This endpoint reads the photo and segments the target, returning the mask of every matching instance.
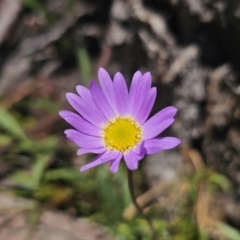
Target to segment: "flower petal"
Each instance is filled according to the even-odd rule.
[[[130,88],[129,101],[128,108],[128,112],[131,116],[135,117],[137,114],[143,101],[145,100],[145,97],[147,93],[150,89],[151,85],[151,75],[149,72],[144,74],[141,78],[141,76],[140,72],[136,72],[134,75]]]
[[[168,106],[170,107],[167,107],[163,109],[156,114],[151,118],[147,121],[149,122],[150,121],[158,121],[156,122],[162,121],[168,118],[172,118],[176,115],[177,111],[178,110],[174,107],[172,106]]]
[[[65,130],[64,132],[69,139],[77,145],[83,148],[89,149],[94,148],[100,148],[104,147],[103,143],[101,138],[98,138],[93,136],[89,136],[81,133],[77,131],[72,129],[67,129],[69,130]]]
[[[76,88],[76,89],[78,93],[82,98],[85,102],[91,105],[95,108],[96,107],[101,113],[101,115],[105,116],[107,119],[108,117],[104,115],[105,110],[106,111],[109,112],[113,112],[112,108],[109,105],[103,93],[97,83],[93,81],[91,81],[90,84],[90,90],[89,90],[83,86],[79,85]],[[116,116],[113,114],[111,114],[111,117]],[[94,100],[95,98],[95,102]]]
[[[142,148],[145,154],[153,154],[163,150],[170,149],[171,149],[175,147],[181,143],[181,140],[177,138],[173,137],[165,137],[161,138],[145,140],[143,143],[143,144]]]
[[[90,90],[92,97],[92,98],[94,102],[101,112],[107,119],[111,119],[115,117],[115,114],[113,110],[109,104],[102,91],[100,87],[93,81],[91,81],[90,84]]]
[[[61,110],[60,112],[59,110],[59,115],[63,118],[70,116],[71,116],[72,112],[67,110]]]
[[[157,122],[153,121],[149,122],[150,121],[145,122],[148,124],[144,124],[143,127],[143,140],[145,140],[156,137],[158,135],[171,125],[174,121],[176,119],[172,118],[170,118],[161,122]]]
[[[145,122],[149,115],[151,111],[155,101],[156,97],[156,89],[155,87],[149,90],[151,91],[148,92],[146,97],[142,103],[141,107],[140,108],[136,117],[137,122],[141,125]]]
[[[126,115],[127,113],[128,95],[128,91],[127,86],[125,80],[122,75],[122,74],[118,72],[118,73],[115,74],[113,83],[114,93],[118,110],[120,115]]]
[[[136,170],[138,168],[138,164],[139,160],[141,160],[142,159],[144,155],[138,155],[132,151],[131,150],[129,151],[128,152],[124,154],[124,159],[126,164],[128,168],[128,169],[132,170]]]
[[[86,87],[79,85],[77,86],[76,87],[77,94],[78,93],[83,99],[87,100],[91,99],[91,94],[89,90],[89,89],[86,88]]]
[[[81,155],[89,153],[93,153],[98,154],[105,152],[107,150],[104,148],[91,148],[85,149],[87,148],[82,148],[77,151],[77,155]]]
[[[104,123],[106,123],[106,120],[101,113],[100,113],[95,104],[94,105],[91,103],[83,100],[83,99],[76,95],[72,93],[67,93],[66,96],[68,101],[76,111],[80,114],[88,121],[93,124],[97,126],[101,126]]]
[[[59,114],[61,117],[76,129],[82,133],[89,135],[101,137],[101,129],[98,127],[86,121],[81,117],[78,114],[70,112],[71,111],[60,111]]]
[[[93,100],[92,95],[90,91],[90,90],[83,86],[79,85],[76,88],[76,89],[78,93],[84,101],[89,103],[88,104],[95,106],[96,106],[96,105]],[[92,80],[91,82],[93,82]]]
[[[92,162],[87,164],[80,168],[80,170],[81,172],[97,166],[104,163],[114,159],[118,158],[119,152],[114,152],[110,151],[112,152],[106,152],[97,156]]]
[[[122,156],[122,155],[119,151],[119,155],[116,159],[111,162],[110,166],[110,170],[114,173],[116,173],[118,171],[120,162],[121,162]]]
[[[113,83],[109,75],[105,69],[101,68],[100,68],[98,72],[98,76],[100,85],[103,92],[105,96],[115,113],[118,113],[116,102],[114,94],[113,85]]]
[[[144,135],[144,139],[148,139],[156,136],[166,129],[169,125],[170,126],[174,119],[172,119],[174,117],[177,111],[177,110],[175,107],[171,106],[165,108],[156,114],[144,123],[143,127]],[[170,119],[172,120],[170,120],[166,122],[165,120],[167,120]]]
[[[132,150],[132,151],[138,155],[140,155],[142,151],[142,146],[143,142],[142,141],[136,145]]]

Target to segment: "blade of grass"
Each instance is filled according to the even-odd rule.
[[[39,186],[41,180],[44,173],[44,171],[50,158],[50,156],[46,154],[46,155],[39,154],[37,157],[37,159],[32,168],[31,175],[32,173],[32,179],[35,183],[36,186]]]
[[[89,85],[89,82],[92,76],[91,63],[90,58],[86,49],[84,48],[79,48],[77,52],[77,57],[79,69],[80,69],[84,85],[87,86]]]
[[[20,125],[13,115],[9,112],[2,108],[0,108],[0,127],[9,133],[14,137],[17,139],[22,140],[27,140],[27,138],[25,134]]]
[[[218,228],[221,234],[229,240],[239,240],[240,238],[240,232],[236,229],[226,224],[221,222],[221,223],[218,224]]]

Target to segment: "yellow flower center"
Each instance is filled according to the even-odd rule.
[[[103,129],[103,137],[105,144],[106,147],[110,150],[115,150],[123,152],[127,152],[138,144],[142,138],[142,133],[141,128],[133,119],[126,117],[117,117],[117,118],[113,120],[108,122],[106,126]]]

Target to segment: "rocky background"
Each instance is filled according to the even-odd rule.
[[[122,72],[129,83],[133,74],[136,70],[152,72],[153,83],[158,89],[158,96],[152,114],[169,105],[175,105],[179,110],[174,126],[164,134],[177,136],[182,140],[182,144],[177,150],[164,152],[148,157],[142,162],[141,169],[135,174],[137,193],[142,206],[152,206],[148,213],[154,220],[158,230],[158,239],[235,239],[240,239],[239,229],[240,225],[240,103],[240,2],[236,0],[97,0],[90,1],[83,0],[1,0],[0,5],[0,148],[1,155],[0,166],[1,191],[4,196],[2,202],[26,201],[31,210],[29,215],[23,214],[17,229],[25,229],[25,221],[29,231],[20,239],[46,239],[39,229],[46,228],[53,233],[52,239],[107,239],[86,229],[95,227],[95,223],[88,223],[87,218],[106,226],[111,236],[122,239],[152,239],[146,223],[135,216],[137,211],[130,204],[125,178],[124,165],[118,176],[111,176],[107,170],[98,170],[85,174],[78,173],[78,167],[91,156],[76,158],[75,153],[76,148],[64,138],[62,131],[68,127],[57,114],[60,109],[70,109],[65,99],[65,92],[74,91],[76,85],[81,84],[87,86],[90,79],[96,79],[97,68],[104,67],[112,76],[118,71]],[[16,239],[16,235],[9,231],[12,227],[10,213],[6,214],[7,205],[1,204],[0,217],[0,240]],[[58,220],[62,217],[75,227],[58,230],[47,220],[49,216]],[[74,236],[60,238],[59,231],[75,232]],[[80,228],[76,224],[85,224],[85,231]],[[112,185],[117,186],[115,192],[111,193]],[[119,201],[119,194],[124,197]],[[92,238],[87,231],[93,234]]]

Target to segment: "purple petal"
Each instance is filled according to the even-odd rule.
[[[120,162],[121,162],[122,156],[122,155],[119,151],[119,155],[116,159],[111,162],[110,166],[110,170],[114,173],[116,173],[118,171]]]
[[[118,72],[118,73],[115,74],[113,84],[115,97],[118,110],[120,115],[124,115],[127,114],[128,95],[128,93],[127,86],[125,80],[122,75],[122,74]]]
[[[145,140],[143,143],[143,144],[142,148],[145,154],[153,154],[163,150],[170,149],[174,148],[175,147],[181,143],[181,140],[177,138],[173,137],[162,137],[164,138],[153,139]]]
[[[143,155],[139,156],[141,155],[138,155],[132,151],[131,150],[129,151],[128,152],[124,154],[124,159],[126,164],[128,168],[128,169],[132,170],[136,170],[138,167],[138,163],[141,158],[143,158]]]
[[[142,103],[145,99],[145,97],[147,93],[150,89],[151,85],[151,75],[149,72],[144,74],[141,78],[141,76],[140,72],[136,72],[132,80],[129,97],[128,113],[134,117],[136,116],[139,110]]]
[[[155,101],[156,97],[156,89],[155,87],[151,89],[150,90],[147,94],[147,95],[142,104],[140,108],[136,117],[137,122],[141,125],[145,122],[149,115],[151,111]]]
[[[99,112],[101,112],[101,115],[105,116],[107,119],[108,117],[104,115],[104,111],[110,112],[113,112],[106,100],[105,96],[104,95],[99,87],[96,82],[92,81],[90,83],[90,88],[93,88],[89,90],[83,86],[80,85],[76,87],[78,94],[89,104],[87,105],[91,104],[93,106],[98,108]],[[113,114],[111,114],[111,117],[116,116]],[[94,100],[95,98],[95,102]],[[103,105],[104,103],[104,107]],[[102,109],[103,111],[101,111]]]
[[[156,136],[166,129],[167,127],[171,125],[171,123],[175,120],[170,120],[166,122],[165,121],[165,120],[172,119],[175,115],[177,111],[177,110],[175,107],[171,106],[165,108],[156,114],[144,123],[143,127],[144,135],[144,139],[146,139],[153,138],[149,136],[151,136],[155,137]],[[155,135],[154,133],[155,131]]]
[[[101,137],[101,129],[98,127],[86,121],[77,114],[69,111],[60,111],[59,114],[61,117],[76,129],[82,133],[89,135]]]
[[[143,139],[145,140],[156,137],[158,135],[162,132],[173,123],[175,119],[174,118],[170,118],[163,121],[158,122],[156,121],[150,121],[152,122],[147,121],[146,124],[143,125]]]
[[[86,88],[86,87],[79,85],[77,86],[76,87],[77,92],[83,99],[87,100],[91,99],[91,94],[89,90],[89,89]]]
[[[113,110],[109,104],[102,91],[98,85],[93,81],[91,81],[90,86],[90,90],[92,97],[92,98],[96,105],[104,116],[108,119],[111,119],[115,117],[115,114]]]
[[[141,154],[142,150],[142,146],[143,142],[141,140],[141,142],[137,144],[134,148],[133,150],[132,148],[132,151],[139,155]]]
[[[95,104],[85,101],[83,99],[76,95],[72,93],[68,93],[66,96],[68,101],[77,112],[83,116],[83,118],[84,118],[91,123],[97,126],[101,126],[104,123],[106,123],[106,120],[97,108]]]
[[[156,114],[150,119],[147,121],[155,121],[156,118],[158,120],[156,121],[160,121],[164,120],[168,118],[172,118],[176,115],[177,111],[178,110],[174,107],[172,106],[168,106],[170,107],[167,107],[163,109]]]
[[[71,116],[72,112],[67,110],[61,110],[60,112],[59,110],[59,115],[64,119],[66,117]]]
[[[77,145],[83,148],[89,149],[94,148],[100,148],[104,147],[103,143],[102,138],[98,138],[93,136],[89,136],[81,133],[77,131],[72,129],[67,129],[69,130],[65,130],[64,134],[65,133],[67,137],[68,138]]]
[[[105,152],[105,153],[98,155],[95,159],[95,160],[90,163],[87,164],[80,168],[80,170],[81,172],[97,166],[107,162],[111,160],[115,160],[119,156],[119,152]]]
[[[90,90],[83,86],[79,85],[76,88],[76,89],[78,93],[84,101],[88,103],[88,104],[94,106],[92,107],[96,108],[96,105],[93,100]]]
[[[106,149],[104,148],[91,148],[93,149],[89,148],[89,149],[82,148],[77,151],[77,155],[81,155],[89,153],[100,154],[106,151]]]
[[[105,69],[101,68],[100,68],[98,72],[98,76],[100,85],[103,92],[105,96],[115,113],[118,113],[117,107],[115,99],[113,87],[113,83],[109,75]]]

